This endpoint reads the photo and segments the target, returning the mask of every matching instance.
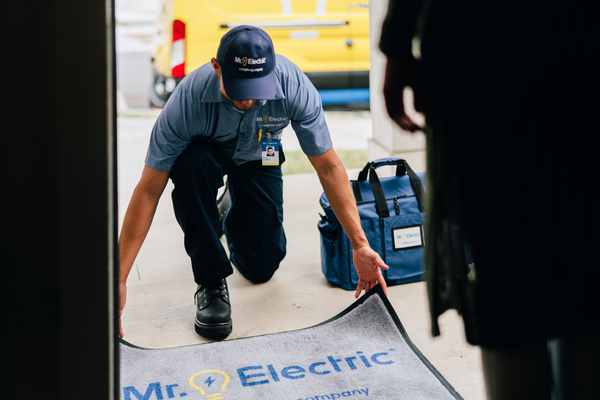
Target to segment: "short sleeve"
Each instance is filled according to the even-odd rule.
[[[170,172],[177,158],[189,144],[194,136],[198,135],[202,120],[197,114],[195,110],[193,93],[188,86],[190,82],[184,80],[178,85],[176,89],[170,97],[158,118],[153,128],[145,161],[146,165],[154,169],[161,171]]]
[[[281,83],[285,93],[287,105],[292,127],[296,134],[300,145],[304,153],[309,156],[316,156],[324,153],[332,147],[332,143],[326,122],[321,100],[319,93],[307,77],[293,64],[285,59],[282,63],[278,58],[278,64],[287,69],[287,79],[283,77]]]

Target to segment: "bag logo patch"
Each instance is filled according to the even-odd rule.
[[[415,225],[413,226],[392,228],[392,235],[393,249],[394,251],[414,248],[423,247],[424,243],[423,238],[423,232],[422,225]]]

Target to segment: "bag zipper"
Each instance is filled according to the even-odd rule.
[[[400,208],[398,203],[397,198],[399,198],[397,195],[395,198],[394,196],[393,202],[394,200],[394,205],[396,213],[396,215],[399,215],[400,213]]]
[[[401,196],[396,196],[392,198],[386,198],[385,201],[389,201],[392,200],[396,202],[394,203],[397,203],[397,199],[401,199],[411,197],[417,197],[414,195],[399,195]],[[364,200],[356,203],[358,204],[356,205],[361,205],[366,204],[373,203],[377,202],[374,200]]]
[[[398,201],[398,199],[406,198],[411,197],[415,197],[415,195],[399,195],[401,196],[396,196],[391,199],[385,199],[387,203],[388,200],[393,200],[395,209],[396,215],[399,215],[401,212]],[[357,202],[357,206],[360,205],[371,203],[375,203],[375,200],[368,200],[370,201],[365,201]]]

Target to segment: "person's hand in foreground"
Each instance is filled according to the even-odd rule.
[[[389,268],[383,261],[377,252],[373,251],[369,246],[365,246],[358,249],[353,249],[353,256],[354,264],[358,274],[359,278],[357,289],[355,294],[355,298],[359,297],[363,289],[367,292],[379,283],[387,297],[387,286],[383,277],[381,270]]]
[[[403,129],[412,132],[424,130],[406,111],[406,106],[404,96],[404,89],[408,87],[413,88],[414,98],[414,106],[416,111],[421,112],[422,108],[419,99],[419,94],[415,88],[415,68],[413,63],[405,61],[388,60],[386,64],[383,92],[387,111],[392,120],[398,124]]]

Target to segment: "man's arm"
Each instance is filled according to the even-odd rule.
[[[308,156],[319,177],[321,184],[333,210],[348,236],[353,248],[353,256],[355,267],[359,276],[359,281],[355,296],[359,296],[363,288],[367,291],[379,283],[387,294],[386,285],[380,269],[388,269],[379,255],[371,249],[361,225],[356,204],[345,169],[332,147],[326,152],[318,156]]]
[[[141,177],[134,191],[125,215],[119,239],[119,293],[120,297],[119,312],[119,326],[120,336],[123,337],[123,332],[120,321],[120,317],[123,311],[126,300],[126,281],[135,259],[143,243],[151,225],[158,203],[160,197],[163,192],[169,177],[169,172],[164,172],[155,170],[145,165]]]

